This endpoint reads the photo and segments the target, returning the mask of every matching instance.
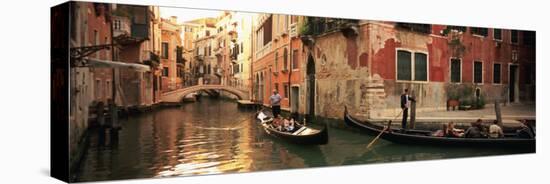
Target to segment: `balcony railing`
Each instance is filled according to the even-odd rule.
[[[350,19],[327,18],[317,17],[309,17],[306,23],[300,32],[301,35],[310,35],[315,36],[330,32],[337,31],[348,28],[352,26],[356,26],[357,25],[359,21],[358,20]]]
[[[401,29],[427,34],[430,34],[431,32],[431,25],[429,24],[425,24],[407,23],[396,23],[396,28]]]

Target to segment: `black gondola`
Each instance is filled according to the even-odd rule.
[[[385,131],[380,136],[380,138],[396,143],[425,145],[459,147],[459,146],[466,147],[486,147],[499,148],[514,149],[534,151],[535,149],[535,138],[530,139],[511,136],[507,136],[503,138],[470,138],[448,137],[440,137],[432,136],[432,131],[418,130],[407,130],[403,132],[396,128],[391,128],[390,131]],[[344,116],[345,123],[349,126],[355,127],[371,135],[379,135],[384,130],[384,126],[375,124],[368,122],[361,121],[349,115],[346,108]]]
[[[318,144],[328,144],[328,130],[326,124],[324,125],[323,129],[319,130],[296,123],[295,126],[294,131],[292,132],[279,131],[271,126],[271,122],[273,121],[273,117],[267,117],[259,122],[266,133],[270,135],[284,140],[292,143],[301,144],[309,144],[313,145]]]

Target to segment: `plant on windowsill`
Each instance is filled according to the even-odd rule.
[[[286,68],[285,68],[281,70],[281,73],[287,73],[289,70]]]

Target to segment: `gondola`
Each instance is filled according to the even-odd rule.
[[[298,144],[317,145],[328,144],[328,130],[326,124],[324,125],[323,129],[320,130],[305,126],[296,122],[295,126],[294,131],[291,132],[279,131],[271,126],[272,121],[274,117],[268,116],[264,118],[260,118],[259,119],[257,115],[258,120],[265,132],[271,136],[279,138],[288,142]]]
[[[408,129],[410,130],[403,131],[399,128],[391,128],[383,132],[380,136],[380,138],[396,143],[438,146],[459,147],[484,147],[499,148],[534,151],[535,149],[535,138],[530,139],[511,136],[506,136],[502,138],[497,138],[493,139],[489,138],[470,138],[448,137],[439,137],[433,136],[431,131]],[[346,109],[344,115],[345,123],[349,126],[357,128],[366,133],[377,136],[383,131],[385,126],[374,124],[370,122],[363,122],[351,116]]]

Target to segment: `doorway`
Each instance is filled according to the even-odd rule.
[[[514,102],[518,102],[519,100],[519,84],[518,65],[512,65],[512,63],[509,67],[509,88],[508,86],[509,92],[509,100],[511,103]]]
[[[299,87],[297,86],[293,86],[292,85],[290,94],[291,100],[291,113],[296,113],[298,112],[299,104]]]
[[[311,116],[315,116],[315,81],[315,63],[312,55],[310,54],[309,53],[307,64],[307,73],[306,71],[307,77],[307,114]]]

